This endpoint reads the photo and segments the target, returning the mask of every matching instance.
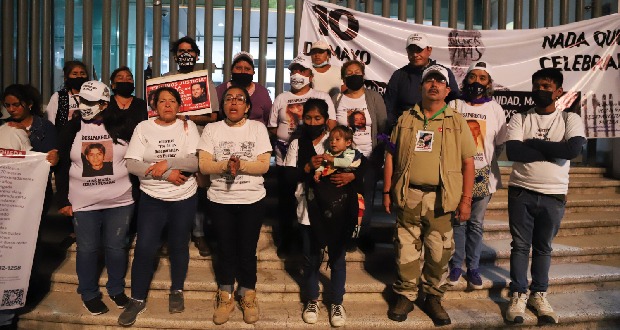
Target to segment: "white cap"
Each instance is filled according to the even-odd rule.
[[[0,119],[6,119],[10,117],[10,115],[7,110],[4,106],[1,106],[0,109],[1,107]]]
[[[322,40],[318,40],[314,42],[311,47],[311,50],[315,49],[328,50],[330,49],[329,45],[324,41]]]
[[[235,64],[238,60],[243,59],[248,60],[251,65],[254,69],[254,59],[252,55],[248,52],[242,51],[234,55],[232,62],[233,63]]]
[[[486,72],[489,76],[492,76],[492,69],[490,65],[487,62],[483,61],[477,61],[473,63],[472,63],[469,68],[468,67],[467,73],[471,72],[473,70],[482,70]]]
[[[443,76],[447,83],[449,79],[449,76],[448,71],[444,66],[435,64],[430,66],[423,71],[422,78],[423,82],[426,77],[426,76],[432,73],[438,73]]]
[[[83,84],[79,92],[79,96],[89,101],[98,101],[102,100],[108,102],[109,102],[110,98],[110,90],[108,86],[101,82],[94,80],[88,81]]]
[[[288,67],[290,71],[294,65],[300,65],[305,68],[308,69],[312,69],[312,63],[309,57],[302,54],[300,54],[292,60]]]
[[[412,33],[407,39],[406,48],[410,46],[411,45],[415,45],[423,49],[430,46],[428,39],[426,35],[422,33]]]

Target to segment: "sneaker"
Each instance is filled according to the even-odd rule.
[[[424,304],[423,309],[431,319],[434,322],[435,326],[440,326],[447,325],[451,324],[451,320],[448,314],[445,310],[441,304],[441,296],[427,294]]]
[[[252,324],[258,321],[259,317],[259,309],[255,290],[249,290],[245,292],[245,296],[240,299],[240,304],[243,314],[244,322],[248,324]]]
[[[213,317],[213,322],[217,325],[223,324],[227,322],[229,318],[230,314],[234,309],[234,300],[232,294],[222,290],[218,290],[215,295],[215,305]]]
[[[405,321],[409,312],[411,312],[414,308],[414,304],[409,299],[402,295],[398,294],[398,299],[395,305],[392,306],[388,311],[388,318],[394,321],[401,322]]]
[[[129,299],[125,293],[123,292],[117,295],[111,295],[110,298],[116,305],[118,309],[124,309],[129,303]]]
[[[526,305],[528,298],[527,293],[523,293],[513,292],[508,308],[506,312],[506,320],[510,322],[517,323],[523,323],[525,315],[525,311]]]
[[[333,304],[331,308],[330,319],[330,324],[334,327],[340,327],[345,325],[346,319],[346,313],[344,307],[340,304]]]
[[[453,286],[457,285],[462,274],[462,269],[460,268],[452,268],[449,274],[449,280],[448,284],[452,286]]]
[[[206,240],[204,236],[196,237],[198,236],[192,236],[192,241],[193,241],[196,248],[198,249],[200,256],[205,257],[209,256],[211,255],[211,251]]]
[[[146,310],[146,302],[137,300],[132,298],[129,303],[124,310],[120,315],[118,319],[118,323],[122,326],[130,326],[134,324],[138,316]]]
[[[169,312],[172,313],[179,313],[183,311],[184,311],[184,301],[183,292],[179,290],[174,290],[176,291],[172,291],[169,295]]]
[[[103,314],[109,311],[108,307],[105,304],[102,300],[102,298],[100,294],[99,296],[87,301],[83,301],[83,306],[93,315],[98,315]]]
[[[482,278],[481,277],[478,269],[472,269],[467,271],[467,278],[469,286],[473,289],[479,290],[483,288]]]
[[[548,293],[544,292],[533,292],[529,297],[527,301],[527,306],[533,309],[535,313],[542,322],[547,323],[556,324],[559,322],[559,318],[549,303],[546,297]]]
[[[312,324],[316,323],[318,319],[319,309],[318,302],[316,301],[310,300],[312,301],[307,302],[302,313],[302,318],[305,323]]]

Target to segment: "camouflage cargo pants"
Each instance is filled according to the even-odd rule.
[[[453,213],[445,213],[441,208],[441,202],[436,197],[436,192],[424,192],[420,190],[409,188],[407,195],[407,199],[405,207],[397,211],[397,230],[395,240],[397,251],[398,280],[393,284],[393,290],[397,293],[405,296],[412,301],[417,299],[419,279],[422,284],[422,289],[425,293],[439,296],[443,296],[447,286],[448,264],[454,250],[453,231],[451,221]],[[422,251],[424,251],[424,261],[421,268],[421,261]]]

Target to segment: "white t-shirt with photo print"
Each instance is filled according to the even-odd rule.
[[[336,120],[336,114],[334,106],[329,94],[311,88],[308,92],[302,95],[295,95],[289,91],[284,92],[277,96],[273,103],[270,115],[269,122],[267,126],[271,128],[277,128],[276,132],[277,138],[280,142],[289,143],[291,135],[296,129],[302,119],[303,107],[304,103],[310,98],[324,99],[328,106],[328,119]],[[276,164],[280,166],[284,165],[284,155],[280,149],[276,146]]]
[[[197,149],[205,151],[213,155],[215,162],[228,161],[232,155],[239,157],[241,161],[256,161],[258,156],[265,153],[270,153],[272,149],[266,128],[260,121],[248,120],[241,126],[235,127],[228,126],[224,120],[208,124],[205,128],[198,144]],[[252,204],[267,196],[262,175],[240,174],[234,177],[227,174],[210,174],[211,185],[207,192],[207,196],[212,202],[223,204]]]
[[[351,98],[341,93],[342,97],[336,110],[336,116],[338,124],[342,125],[349,126],[349,119],[351,115],[359,116],[363,116],[365,121],[365,125],[355,128],[353,136],[354,147],[362,153],[365,157],[369,157],[372,151],[372,138],[371,134],[372,124],[372,120],[368,110],[365,94],[364,94],[359,98]]]
[[[125,155],[127,148],[127,143],[118,144],[114,143],[103,125],[81,122],[81,129],[76,135],[72,145],[70,153],[71,165],[69,171],[69,189],[68,198],[72,206],[73,211],[87,211],[98,210],[129,205],[133,203],[129,173],[126,166]],[[101,158],[88,160],[84,153],[89,146],[94,144],[98,148],[89,148]],[[101,146],[105,147],[105,151],[101,150]]]
[[[187,121],[187,129],[185,128],[184,121],[177,119],[175,123],[167,126],[162,126],[155,123],[155,117],[138,124],[131,139],[125,158],[141,161],[148,163],[153,164],[165,159],[178,157],[182,158],[196,153],[196,147],[200,138],[195,122]],[[144,179],[140,181],[140,189],[145,193],[151,197],[166,201],[177,201],[186,199],[194,195],[197,189],[197,184],[195,176],[191,175],[183,185],[178,186],[165,180],[149,179]]]

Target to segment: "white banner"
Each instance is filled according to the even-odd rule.
[[[46,153],[28,152],[0,148],[0,292],[1,296],[0,310],[23,307],[26,299],[40,221],[50,165],[46,160]]]
[[[493,79],[497,91],[494,97],[506,110],[507,119],[515,113],[532,107],[533,103],[529,95],[532,74],[542,68],[556,67],[563,71],[565,96],[560,102],[563,109],[566,105],[583,117],[587,137],[615,137],[620,135],[620,15],[616,14],[555,27],[525,30],[460,30],[409,23],[356,11],[322,1],[308,0],[304,3],[300,32],[299,49],[307,54],[313,41],[323,39],[331,46],[333,53],[331,61],[337,65],[350,59],[357,59],[366,64],[366,86],[383,93],[392,73],[408,63],[405,47],[407,37],[414,32],[421,32],[427,35],[432,48],[431,58],[452,69],[460,86],[470,64],[475,61],[484,60],[493,66]]]

